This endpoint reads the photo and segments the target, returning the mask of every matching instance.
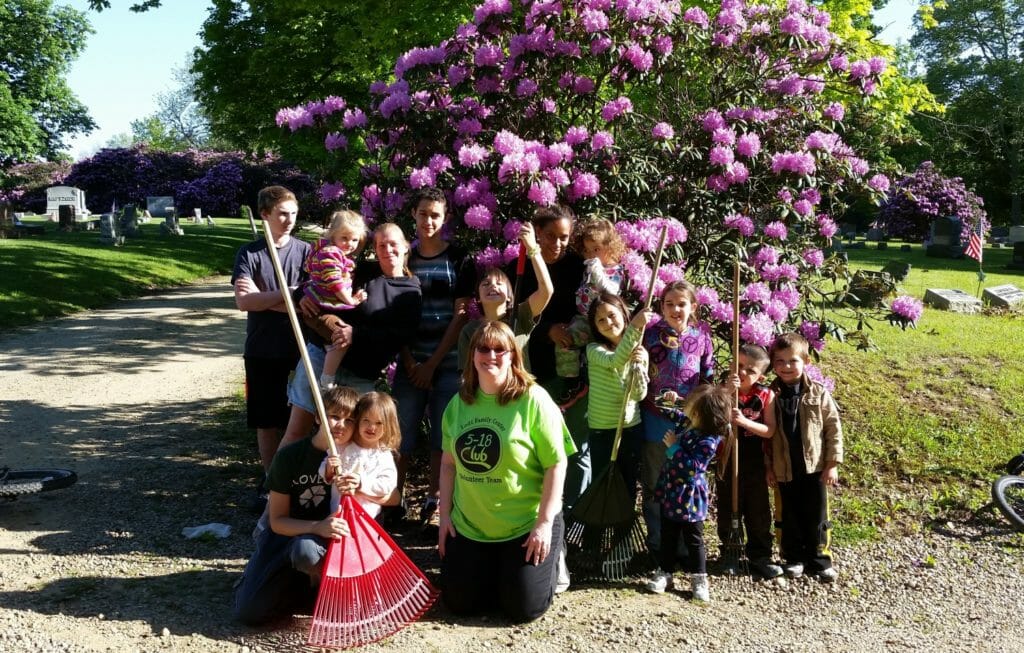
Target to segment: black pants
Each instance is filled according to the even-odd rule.
[[[551,551],[542,564],[535,565],[525,560],[526,550],[523,545],[529,534],[503,542],[478,542],[462,536],[448,537],[445,543],[446,553],[441,565],[441,577],[442,597],[449,610],[458,615],[471,615],[498,609],[513,622],[533,621],[547,611],[553,600],[558,558],[563,545],[564,529],[563,517],[560,513],[555,519],[552,530]]]
[[[706,573],[706,552],[703,535],[704,522],[681,522],[675,521],[668,516],[663,509],[661,513],[661,545],[659,551],[659,560],[662,570],[670,573],[676,570],[677,553],[680,538],[685,543],[688,554],[683,570],[689,573]]]
[[[749,460],[745,463],[741,452],[738,486],[738,508],[741,519],[741,527],[746,533],[746,556],[751,561],[771,559],[773,543],[771,531],[772,521],[771,509],[763,459],[759,455],[756,460]],[[717,531],[720,542],[725,543],[729,540],[732,514],[732,478],[730,467],[724,480],[717,480],[717,508],[718,512]]]
[[[806,571],[813,573],[831,567],[830,535],[831,527],[828,517],[828,498],[825,486],[819,473],[797,475],[792,481],[778,484],[782,500],[782,525],[781,554],[786,563],[804,563]]]

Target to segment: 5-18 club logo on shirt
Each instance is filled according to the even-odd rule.
[[[493,470],[497,465],[500,459],[501,451],[499,438],[496,432],[488,427],[477,427],[459,435],[455,443],[455,450],[457,458],[467,471],[478,474],[485,474]]]

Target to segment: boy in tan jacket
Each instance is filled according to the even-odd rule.
[[[798,333],[785,333],[777,338],[770,351],[772,365],[777,377],[771,388],[776,392],[775,408],[777,428],[772,438],[769,455],[769,481],[778,483],[782,501],[782,532],[781,551],[787,576],[795,578],[806,572],[825,582],[833,582],[837,576],[831,559],[827,487],[836,485],[838,478],[838,466],[843,460],[842,430],[837,406],[827,389],[804,374],[805,365],[809,362],[809,342]]]

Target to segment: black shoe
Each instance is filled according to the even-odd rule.
[[[767,559],[759,559],[751,562],[750,567],[753,574],[765,580],[776,578],[783,575],[784,571],[782,567],[773,563]]]

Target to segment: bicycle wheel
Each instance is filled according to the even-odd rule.
[[[999,477],[992,484],[992,496],[995,503],[998,508],[1017,530],[1024,531],[1024,477],[1013,475]]]
[[[39,469],[11,470],[6,468],[0,471],[0,497],[11,497],[38,492],[58,489],[70,486],[76,482],[78,476],[73,471],[61,469]]]

